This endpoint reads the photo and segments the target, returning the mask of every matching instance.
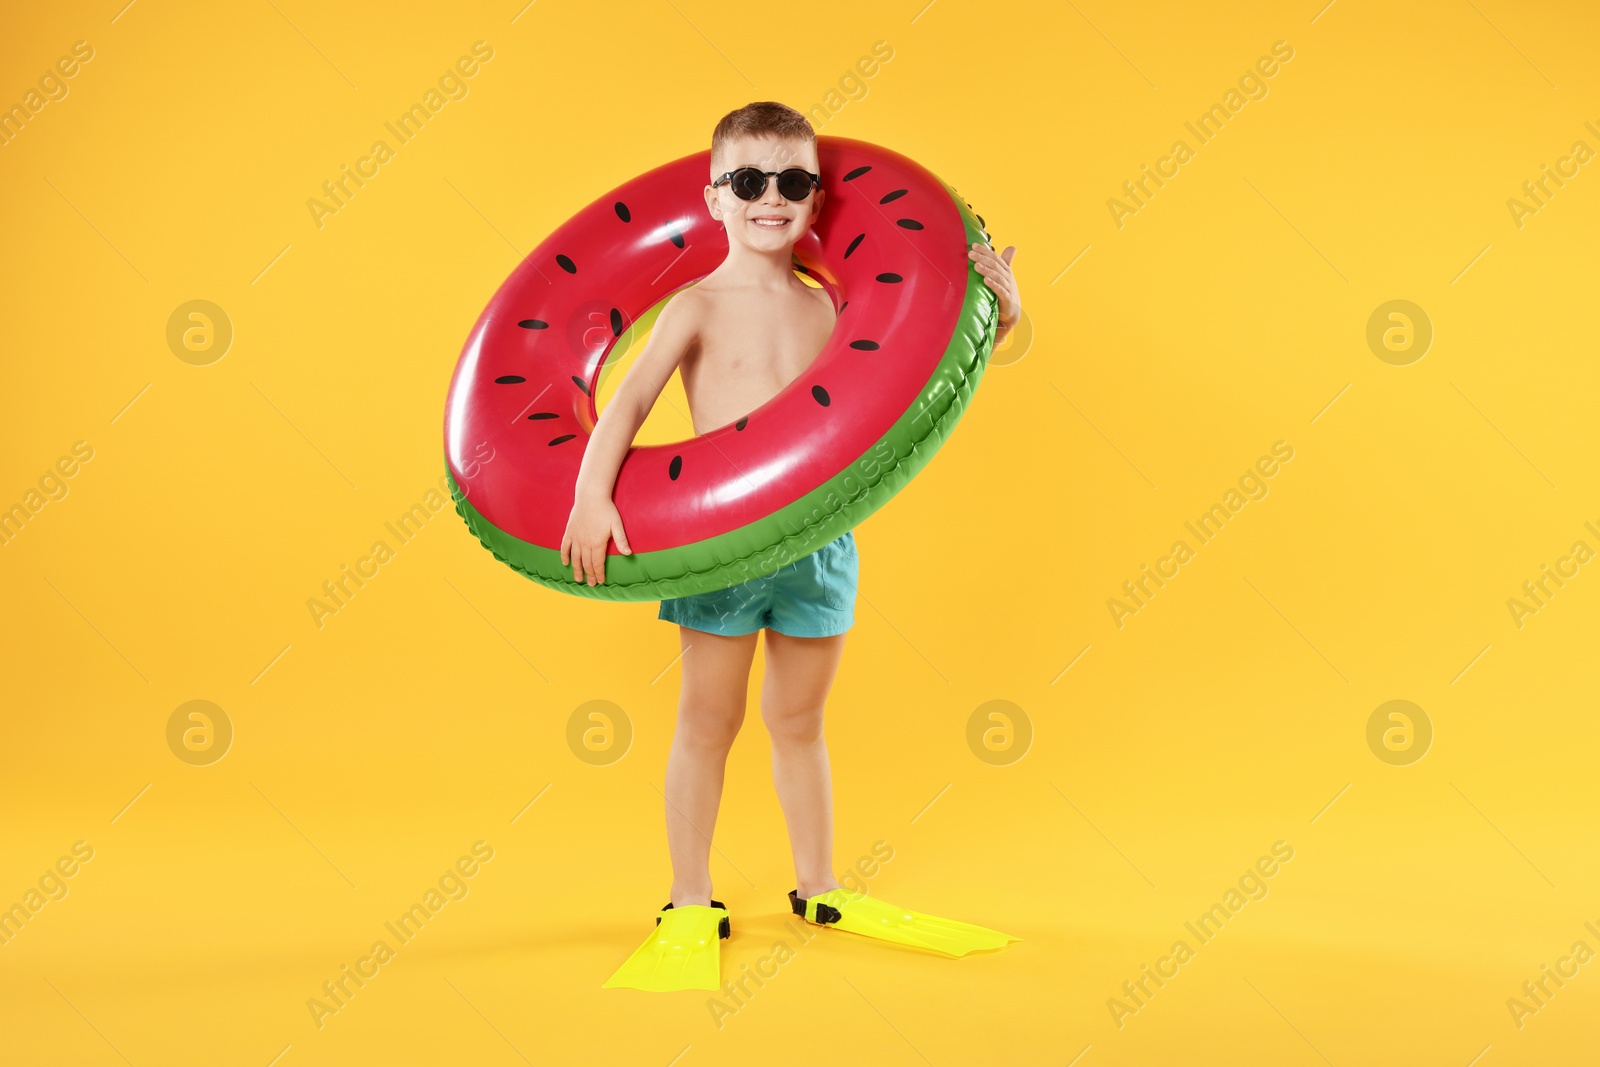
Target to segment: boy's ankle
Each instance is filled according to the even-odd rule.
[[[797,897],[804,900],[833,889],[841,888],[836,880],[828,879],[813,884],[801,883],[796,889]]]
[[[670,898],[673,907],[678,908],[691,905],[709,906],[712,898],[710,890],[679,891],[674,889]]]

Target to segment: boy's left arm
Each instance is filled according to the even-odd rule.
[[[1016,251],[1016,246],[1008,246],[1003,253],[996,254],[992,247],[976,241],[969,252],[969,258],[973,260],[976,268],[984,278],[986,285],[996,293],[999,299],[999,321],[994,343],[998,346],[1018,321],[1021,311],[1020,295],[1010,265]]]

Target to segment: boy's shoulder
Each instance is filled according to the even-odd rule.
[[[657,328],[671,325],[677,328],[692,332],[704,321],[708,307],[707,294],[699,291],[697,286],[691,285],[668,297],[657,318]]]
[[[725,306],[734,297],[731,293],[721,290],[715,285],[707,286],[704,279],[682,289],[669,298],[661,312],[662,317],[670,316],[686,327],[692,329],[697,328],[713,318],[718,308]]]

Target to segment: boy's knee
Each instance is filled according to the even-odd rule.
[[[731,746],[741,727],[744,717],[744,709],[740,707],[720,710],[697,709],[693,712],[680,715],[677,732],[682,742],[703,750],[727,749]]]
[[[774,741],[799,744],[815,743],[823,737],[823,707],[814,708],[788,709],[765,708],[763,712],[764,721]]]

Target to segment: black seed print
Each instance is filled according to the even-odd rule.
[[[531,414],[527,417],[529,421],[554,419],[559,417],[557,413],[551,412],[538,412]]]
[[[844,254],[846,260],[860,244],[865,237],[865,233],[861,233],[851,241]]]
[[[611,328],[614,336],[620,336],[624,328],[624,320],[621,311],[616,308],[611,308],[609,315]]]
[[[685,246],[685,240],[683,234],[674,228],[669,234],[670,239],[676,248],[683,249]]]
[[[669,465],[669,475],[670,479],[675,480],[679,477],[682,467],[682,457],[679,455],[673,457]]]
[[[841,316],[848,305],[849,301],[845,301],[845,302],[841,304],[838,310],[837,314]]]
[[[573,374],[570,379],[587,395],[589,394],[589,388],[582,378]]]
[[[516,375],[504,375],[494,379],[496,384],[519,384],[526,381],[525,377]]]
[[[631,221],[631,216],[628,208],[624,202],[618,201],[614,203],[614,209],[620,220],[626,223]]]
[[[876,276],[877,281],[885,283],[898,283],[904,280],[900,274],[886,272]]]
[[[842,180],[848,182],[872,170],[871,166],[863,166],[855,169],[846,174]]]
[[[548,328],[548,323],[543,320],[537,319],[526,319],[519,321],[518,325],[522,328],[526,329],[541,330]]]
[[[556,259],[558,265],[565,271],[570,274],[575,274],[577,269],[574,263],[570,258],[563,254],[557,254]]]
[[[907,218],[896,220],[898,226],[906,229],[915,230],[922,230],[924,227],[922,223],[914,219]]]
[[[736,421],[735,426],[736,431],[742,431],[748,423],[748,416],[744,416]]]
[[[884,196],[879,201],[880,205],[889,203],[900,198],[906,194],[908,190],[904,189],[899,189],[890,192]]]
[[[813,385],[811,392],[813,397],[821,406],[826,407],[831,403],[829,395],[821,385]]]
[[[879,342],[870,340],[863,339],[852,341],[849,346],[853,349],[865,351],[874,351],[880,348]]]
[[[559,445],[573,439],[577,435],[573,434],[567,434],[556,437],[547,443],[551,446]]]

